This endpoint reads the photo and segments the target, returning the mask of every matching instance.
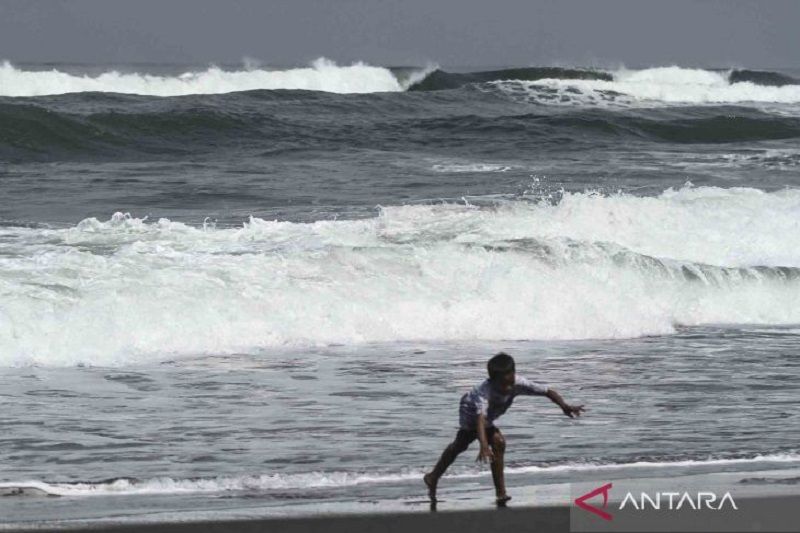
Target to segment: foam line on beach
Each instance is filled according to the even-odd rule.
[[[421,480],[424,470],[410,470],[396,473],[377,474],[342,472],[316,472],[292,474],[269,474],[254,476],[241,476],[183,479],[175,479],[167,477],[138,480],[130,478],[122,478],[97,482],[48,482],[36,480],[0,483],[0,494],[8,496],[84,496],[205,493],[230,492],[256,492],[276,490],[337,488],[368,484],[399,483]],[[554,473],[620,471],[620,475],[629,469],[647,469],[733,466],[737,465],[770,464],[785,466],[794,463],[800,463],[800,453],[780,453],[737,458],[692,459],[669,461],[639,461],[628,463],[568,463],[556,465],[532,465],[506,468],[507,476],[534,473]],[[457,470],[446,477],[458,479],[465,479],[487,476],[487,472],[480,470]]]

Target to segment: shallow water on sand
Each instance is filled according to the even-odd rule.
[[[570,420],[544,397],[521,397],[498,423],[508,439],[507,465],[510,485],[579,481],[617,465],[627,465],[625,476],[684,471],[733,471],[800,466],[795,432],[800,416],[794,408],[800,390],[797,328],[709,327],[681,328],[675,335],[608,341],[516,342],[457,344],[385,344],[177,359],[159,364],[121,367],[21,368],[7,370],[0,379],[4,397],[2,456],[4,486],[30,486],[65,498],[38,502],[59,517],[64,501],[79,501],[83,513],[102,515],[113,507],[135,514],[145,509],[177,510],[207,499],[218,509],[234,508],[254,498],[262,508],[275,508],[297,502],[317,503],[425,497],[418,476],[430,467],[456,430],[458,396],[484,375],[484,360],[493,350],[506,349],[517,357],[519,374],[554,385],[570,401],[587,404],[588,412],[582,419]],[[489,472],[474,463],[475,446],[459,458],[442,482],[443,491],[483,486],[488,492]],[[31,519],[27,506],[17,507],[18,497],[1,501],[7,520]]]

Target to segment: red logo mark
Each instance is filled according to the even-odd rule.
[[[612,486],[611,482],[577,498],[574,501],[577,506],[596,515],[605,520],[610,521],[614,519],[611,514],[603,510],[607,507],[608,499],[608,493]],[[603,494],[603,500],[602,509],[590,504],[585,501],[592,498],[600,494]]]

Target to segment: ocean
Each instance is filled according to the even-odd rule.
[[[505,69],[339,65],[322,59],[303,67],[160,65],[0,64],[0,494],[3,526],[294,514],[392,505],[415,510],[426,498],[421,479],[457,431],[459,396],[484,378],[486,359],[501,349],[515,356],[520,374],[558,389],[569,402],[586,404],[586,416],[571,421],[544,398],[520,398],[498,424],[506,435],[509,493],[616,475],[635,477],[725,474],[744,486],[799,486],[800,358],[800,70],[760,69],[518,67]],[[489,470],[474,463],[474,445],[441,480],[440,493],[445,502],[492,496]]]

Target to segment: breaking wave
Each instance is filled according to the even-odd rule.
[[[673,66],[636,70],[620,70],[613,73],[612,79],[574,79],[550,78],[533,81],[517,80],[497,80],[491,83],[503,92],[538,103],[575,104],[583,105],[592,104],[642,105],[665,104],[720,104],[759,103],[793,104],[800,102],[800,82],[780,73],[749,71],[716,71]]]
[[[589,104],[599,102],[631,103],[644,102],[707,104],[753,102],[800,103],[800,82],[792,76],[779,72],[738,69],[725,71],[684,68],[676,66],[629,70],[605,71],[594,69],[547,67],[527,67],[475,72],[448,72],[432,66],[421,68],[391,68],[358,63],[342,66],[321,57],[307,67],[273,70],[258,68],[227,70],[213,66],[201,71],[189,71],[179,75],[162,75],[109,71],[96,75],[70,73],[57,70],[22,70],[5,61],[0,67],[0,96],[27,97],[72,93],[97,92],[160,96],[225,93],[258,90],[301,90],[337,93],[364,93],[449,90],[470,86],[495,86],[509,94],[525,93],[532,101],[542,103],[574,103]]]
[[[96,76],[71,74],[54,69],[46,71],[19,70],[7,62],[0,65],[0,96],[35,96],[87,92],[104,92],[158,96],[171,96],[195,94],[214,94],[262,89],[271,90],[278,89],[320,91],[339,93],[361,93],[399,91],[404,89],[399,80],[389,69],[357,63],[347,66],[338,66],[333,62],[320,57],[308,67],[283,70],[248,69],[235,71],[227,71],[217,67],[211,67],[203,71],[188,72],[175,76],[168,76],[110,71]]]
[[[192,354],[229,353],[294,346],[409,341],[620,338],[672,333],[677,326],[711,323],[800,324],[800,234],[797,230],[800,190],[767,193],[756,189],[725,189],[689,186],[653,197],[637,197],[624,194],[566,193],[555,202],[525,198],[492,207],[447,204],[385,207],[372,219],[292,223],[252,218],[240,228],[195,227],[163,219],[153,222],[118,213],[105,223],[92,218],[66,229],[6,227],[0,229],[0,365],[134,364]]]

